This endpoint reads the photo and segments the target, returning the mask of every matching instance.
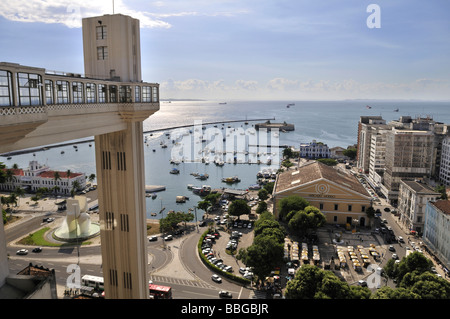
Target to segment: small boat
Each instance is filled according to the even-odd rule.
[[[289,103],[289,105],[288,103],[286,107],[289,108],[291,107],[289,106],[293,106],[296,104],[294,103]]]
[[[250,185],[249,188],[249,190],[257,190],[261,189],[261,186],[258,184],[253,184],[255,185]]]
[[[61,151],[61,154],[65,154],[65,152],[63,151]]]
[[[236,176],[234,177],[230,177],[224,178],[223,177],[222,182],[229,183],[236,183],[240,182],[240,179]]]
[[[158,214],[154,213],[151,213],[151,216],[156,216]]]
[[[219,105],[226,105],[228,103],[226,102],[220,102]]]
[[[152,193],[151,195],[152,199],[154,199],[158,196],[157,195],[156,193]]]
[[[178,174],[181,172],[176,168],[172,168],[170,172],[172,174]]]
[[[398,107],[397,109],[394,109],[394,112],[399,112],[399,111]]]

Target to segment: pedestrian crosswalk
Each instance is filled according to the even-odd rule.
[[[154,275],[150,275],[150,280],[156,283],[176,284],[195,287],[206,288],[217,290],[217,288],[205,282],[198,280],[193,280],[177,278],[164,276]]]

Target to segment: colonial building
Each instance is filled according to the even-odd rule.
[[[426,206],[428,201],[436,201],[441,195],[422,182],[410,180],[402,180],[400,183],[398,201],[399,201],[398,208],[398,212],[400,215],[400,221],[408,230],[416,232],[420,234],[422,233],[425,220],[425,214]]]
[[[311,141],[313,142],[308,143],[304,143],[300,144],[299,154],[301,158],[319,159],[320,158],[329,158],[330,156],[330,151],[327,145],[320,142],[316,142],[316,140]]]
[[[354,225],[365,226],[369,226],[369,221],[365,211],[372,205],[372,199],[366,190],[353,175],[315,161],[308,161],[308,162],[294,169],[278,174],[273,192],[274,204],[274,214],[277,219],[279,217],[278,204],[284,198],[293,195],[297,195],[307,200],[311,205],[316,207],[322,211],[326,218],[327,223],[337,224],[350,226]]]
[[[37,161],[30,161],[29,167],[25,169],[12,169],[13,173],[13,177],[0,185],[0,190],[9,191],[13,191],[18,187],[22,188],[27,192],[35,192],[40,188],[47,188],[51,191],[55,191],[59,194],[69,195],[74,187],[78,185],[77,189],[82,189],[86,187],[86,178],[85,174],[73,172],[68,175],[68,171],[56,171],[50,170],[48,166],[39,164]]]
[[[442,263],[445,267],[444,269],[448,274],[448,269],[450,269],[450,200],[439,200],[434,202],[428,202],[426,208],[426,216],[423,236],[422,238],[427,247],[429,248],[431,253],[435,255]]]

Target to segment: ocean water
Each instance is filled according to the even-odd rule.
[[[187,189],[188,183],[197,186],[207,185],[213,188],[228,187],[238,189],[246,189],[257,182],[256,173],[267,167],[266,160],[270,157],[275,165],[283,149],[257,147],[248,140],[244,148],[251,153],[260,152],[262,163],[248,164],[246,156],[241,164],[226,163],[222,166],[217,166],[213,163],[207,165],[199,161],[193,162],[188,160],[198,159],[196,149],[212,148],[212,139],[206,137],[206,143],[196,143],[194,136],[201,135],[204,139],[207,132],[216,132],[216,142],[221,138],[226,138],[227,130],[235,130],[241,132],[250,132],[257,119],[270,119],[275,123],[286,122],[295,125],[295,131],[280,133],[278,140],[271,134],[258,136],[267,144],[288,145],[298,147],[300,143],[308,143],[314,140],[322,142],[331,147],[340,146],[345,148],[357,143],[357,127],[360,116],[371,115],[380,115],[387,121],[397,119],[401,116],[422,117],[429,116],[437,121],[450,124],[450,102],[404,101],[375,101],[351,100],[347,101],[227,101],[225,105],[219,101],[183,101],[161,102],[159,111],[144,121],[145,141],[145,180],[147,185],[163,185],[167,190],[157,193],[156,199],[146,198],[147,218],[159,218],[163,215],[151,216],[164,208],[164,214],[171,210],[188,212],[202,199]],[[9,167],[16,163],[19,167],[26,168],[31,160],[37,160],[55,170],[81,172],[87,174],[96,173],[94,143],[79,143],[76,150],[73,146],[67,146],[14,156],[9,160],[5,157],[0,157],[1,161]],[[187,141],[191,143],[189,149],[183,148],[190,156],[187,160],[176,165],[171,163],[176,147],[185,147]],[[191,124],[186,130],[185,135],[175,140],[175,131],[170,128]],[[222,182],[223,177],[238,176],[242,181],[231,186]],[[195,178],[191,173],[208,174],[210,178],[202,181]],[[176,203],[176,196],[187,196],[189,200],[182,204]],[[179,169],[180,174],[170,174],[172,167]],[[200,122],[207,129],[195,131]],[[196,215],[200,218],[204,212],[198,210]],[[167,144],[168,148],[162,148],[161,143]],[[294,104],[287,109],[288,102]],[[206,125],[213,122],[223,122],[216,124]],[[225,146],[224,150],[233,151]],[[209,158],[216,154],[209,153]],[[226,146],[226,142],[220,144]]]

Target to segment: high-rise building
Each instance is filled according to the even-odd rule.
[[[379,129],[386,129],[386,121],[380,116],[361,116],[358,125],[357,148],[357,162],[356,167],[363,173],[368,173],[369,169],[370,161],[370,153],[371,139],[372,135],[376,133]]]
[[[413,130],[391,129],[386,135],[385,169],[383,178],[384,194],[392,203],[396,204],[401,179],[427,179],[431,174],[433,163],[433,156],[434,136],[431,131],[419,131]]]

